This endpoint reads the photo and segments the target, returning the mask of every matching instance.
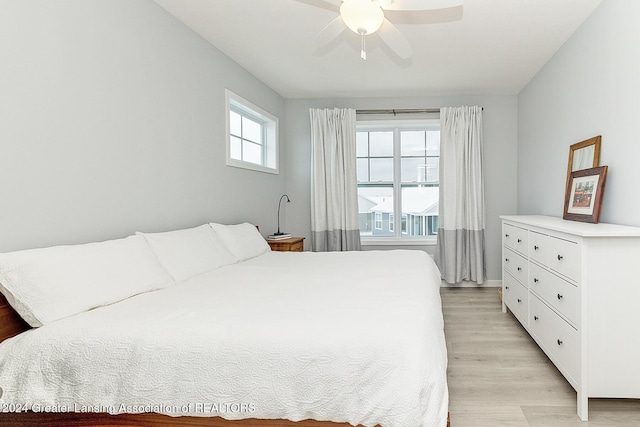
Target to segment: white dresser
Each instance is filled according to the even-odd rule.
[[[592,224],[569,221],[547,216],[501,216],[503,237],[503,313],[508,308],[520,322],[577,392],[577,414],[583,420],[588,420],[588,398],[640,398],[640,228],[606,224]]]

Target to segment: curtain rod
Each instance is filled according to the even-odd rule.
[[[401,114],[439,113],[440,113],[440,108],[430,108],[428,109],[376,109],[360,110],[356,110],[356,114],[368,115],[369,114],[390,114],[394,115]],[[484,110],[484,108],[481,109]]]
[[[356,114],[391,114],[395,115],[400,114],[406,114],[429,113],[439,113],[441,109],[437,108],[433,108],[431,109],[376,109],[360,110],[356,110]]]

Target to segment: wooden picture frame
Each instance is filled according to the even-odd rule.
[[[565,197],[564,212],[563,219],[597,224],[599,219],[608,166],[602,166],[572,172]]]
[[[566,182],[566,193],[569,194],[569,185],[572,172],[585,169],[594,168],[599,166],[599,162],[602,136],[596,136],[570,146]]]

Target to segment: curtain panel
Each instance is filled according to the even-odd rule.
[[[463,281],[471,281],[481,284],[486,277],[485,240],[485,214],[482,154],[483,150],[482,117],[482,107],[465,107],[442,108],[440,115],[441,122],[439,224],[435,259],[444,280],[448,283],[459,283]]]
[[[356,154],[356,112],[352,109],[334,109],[310,109],[312,140],[311,191],[311,251],[337,251],[360,250],[360,237],[358,209]]]

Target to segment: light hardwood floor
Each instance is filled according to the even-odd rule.
[[[448,355],[448,379],[450,402],[451,427],[500,427],[504,426],[561,427],[570,426],[593,427],[640,426],[640,400],[589,399],[589,422],[581,422],[576,413],[576,393],[509,311],[503,315],[496,288],[441,288]]]

